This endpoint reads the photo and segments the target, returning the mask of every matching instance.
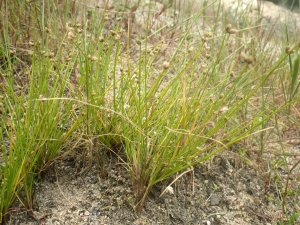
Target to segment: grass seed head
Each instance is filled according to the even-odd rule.
[[[118,33],[117,32],[113,30],[110,30],[111,35],[114,36]]]
[[[239,31],[237,29],[233,29],[231,24],[228,24],[226,27],[226,32],[230,34],[235,34]]]
[[[226,27],[226,32],[228,32],[232,29],[232,25],[231,24],[227,24]]]
[[[293,49],[292,51],[290,46],[287,46],[285,49],[286,54],[290,54],[293,53]]]
[[[51,32],[51,30],[50,29],[46,27],[45,30],[46,33],[50,34]]]
[[[71,61],[72,58],[70,57],[66,57],[65,60],[67,62]]]
[[[207,43],[205,43],[204,46],[205,49],[209,51],[210,50],[210,46],[207,45]]]
[[[121,37],[119,37],[121,36],[117,34],[117,36],[116,34],[114,39],[116,40],[114,41],[119,41]]]
[[[88,59],[92,61],[97,61],[98,59],[98,57],[94,56],[88,55]]]
[[[164,69],[168,69],[169,67],[169,62],[165,61],[163,63],[163,67]]]
[[[52,58],[56,55],[55,54],[54,52],[47,52],[49,53],[45,53],[45,57]]]
[[[101,36],[97,39],[101,42],[105,42],[103,41],[105,40],[103,36]]]
[[[70,30],[68,33],[67,38],[69,41],[73,40],[75,38],[75,34],[73,30]]]
[[[16,50],[14,49],[15,50],[11,50],[9,51],[11,55],[15,55],[16,54]]]
[[[109,19],[108,14],[105,14],[103,19],[105,20],[103,21],[108,21]]]
[[[236,29],[231,29],[231,30],[227,32],[230,34],[235,34],[239,31]]]
[[[226,106],[222,107],[220,110],[219,108],[219,113],[222,113],[220,114],[227,112],[229,108]]]
[[[209,38],[213,36],[212,32],[208,31],[210,32],[205,32],[204,35],[205,37]]]
[[[253,57],[248,55],[244,52],[242,52],[241,55],[240,54],[242,60],[248,64],[252,64],[254,60]]]

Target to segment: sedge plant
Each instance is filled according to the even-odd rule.
[[[58,64],[58,60],[62,57],[61,52],[63,44],[57,47],[57,52],[53,52],[52,39],[58,27],[47,28],[45,19],[49,18],[51,6],[45,1],[32,3],[23,1],[5,1],[1,7],[1,25],[2,29],[0,46],[1,52],[1,87],[0,91],[1,99],[1,139],[0,196],[0,222],[8,214],[11,206],[17,200],[27,210],[31,210],[33,206],[34,192],[34,186],[35,182],[43,171],[47,170],[53,161],[62,151],[67,149],[68,143],[79,120],[72,119],[74,110],[71,102],[55,101],[44,101],[44,98],[62,97],[71,91],[66,87],[70,81],[72,67],[70,63]],[[27,22],[23,28],[18,21],[23,21],[34,21],[35,30],[29,32],[26,28]],[[25,47],[20,44],[20,40],[27,43]],[[32,14],[25,13],[27,8]]]
[[[258,78],[255,74],[264,58],[258,58],[256,62],[248,53],[243,52],[247,46],[237,46],[234,50],[228,47],[233,40],[239,40],[236,36],[244,32],[233,28],[229,25],[221,27],[214,27],[214,32],[221,32],[215,36],[209,32],[204,34],[191,28],[196,26],[197,18],[192,16],[172,28],[155,26],[152,22],[155,15],[151,14],[151,3],[148,3],[144,29],[145,38],[138,37],[133,43],[130,31],[132,24],[127,26],[127,33],[119,25],[123,18],[108,23],[112,29],[105,31],[105,22],[95,25],[96,21],[109,21],[109,13],[104,14],[98,19],[94,19],[90,27],[100,27],[100,32],[92,33],[88,39],[85,34],[81,37],[89,51],[78,49],[81,54],[82,59],[79,64],[79,72],[83,78],[80,84],[86,95],[86,123],[95,128],[89,131],[91,136],[99,137],[98,141],[109,147],[118,146],[122,148],[128,170],[132,178],[132,186],[135,196],[135,211],[139,215],[153,186],[169,178],[178,172],[184,170],[208,159],[229,146],[249,136],[253,133],[261,131],[262,124],[269,120],[277,111],[270,112],[264,109],[252,113],[251,117],[241,117],[242,112],[256,94],[266,83],[273,73],[287,58],[288,54],[284,52],[273,66],[262,72]],[[163,45],[151,43],[154,39],[158,40],[161,33],[168,33],[168,29],[177,29],[179,39],[178,44],[168,52],[169,56],[161,59],[159,54]],[[195,35],[202,36],[201,40],[192,40]],[[150,32],[149,27],[158,29]]]

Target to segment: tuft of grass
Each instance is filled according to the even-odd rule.
[[[73,118],[72,102],[54,101],[44,101],[45,98],[61,97],[66,94],[72,69],[70,65],[58,63],[61,45],[54,52],[50,43],[51,31],[45,24],[50,21],[45,21],[46,14],[45,9],[51,9],[44,5],[44,0],[42,6],[36,2],[31,4],[24,1],[16,1],[12,2],[6,1],[1,9],[5,11],[5,18],[1,19],[1,25],[3,29],[1,35],[1,91],[1,139],[1,155],[0,180],[1,184],[0,193],[0,222],[9,211],[10,206],[17,200],[29,211],[33,206],[33,198],[34,182],[39,178],[40,174],[48,168],[61,151],[70,148],[71,136],[79,121]],[[32,25],[36,28],[32,31],[26,30],[17,21],[23,20],[29,26],[26,21],[35,21]],[[28,7],[33,14],[24,13]],[[21,41],[28,46],[22,46]]]
[[[222,150],[250,135],[267,129],[267,122],[278,110],[271,112],[264,108],[257,112],[251,112],[251,118],[246,115],[241,117],[241,112],[251,103],[251,99],[259,90],[263,90],[268,79],[273,73],[284,62],[288,55],[284,52],[272,68],[265,70],[258,78],[256,74],[258,68],[265,58],[260,56],[255,63],[252,56],[242,51],[243,46],[235,50],[227,47],[229,43],[239,39],[233,35],[244,32],[228,26],[222,28],[214,27],[215,32],[220,32],[218,36],[213,36],[209,33],[203,35],[202,41],[191,42],[191,31],[198,18],[192,16],[189,20],[189,26],[184,22],[176,27],[179,31],[179,44],[173,47],[169,57],[159,60],[160,45],[155,45],[149,49],[152,40],[159,36],[160,32],[167,32],[167,27],[152,31],[151,35],[147,34],[149,27],[155,27],[148,21],[153,21],[149,3],[145,26],[146,38],[130,42],[130,27],[127,33],[122,32],[119,21],[113,21],[109,29],[105,30],[105,22],[101,22],[99,26],[102,32],[94,34],[89,40],[82,34],[74,43],[79,53],[79,73],[84,78],[78,84],[85,94],[85,114],[88,136],[96,137],[103,147],[95,151],[122,148],[124,152],[127,167],[132,177],[132,184],[135,195],[136,213],[140,214],[147,197],[154,185],[169,178],[176,173],[208,159]],[[98,18],[94,13],[92,21],[104,21],[110,14],[104,14]],[[81,42],[89,50],[90,56],[75,42]],[[241,58],[240,64],[235,59],[239,54]],[[127,39],[127,43],[121,42],[122,37]],[[197,60],[202,60],[203,64],[199,65]],[[96,44],[99,35],[101,42]],[[223,66],[226,62],[229,66],[227,68]],[[97,27],[91,22],[90,27]],[[135,56],[129,53],[135,51]],[[255,52],[254,46],[250,51]],[[105,157],[105,152],[100,155]],[[121,52],[121,48],[126,51]]]

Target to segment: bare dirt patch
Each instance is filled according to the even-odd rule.
[[[279,220],[281,212],[280,202],[282,197],[277,182],[269,180],[271,174],[267,173],[267,164],[264,160],[257,157],[257,153],[250,152],[243,156],[236,152],[237,146],[231,151],[226,151],[206,163],[193,168],[190,172],[183,175],[179,174],[172,180],[167,181],[154,188],[142,212],[141,217],[137,217],[134,212],[134,200],[130,178],[121,163],[114,157],[110,158],[107,178],[101,178],[96,165],[85,174],[80,175],[77,163],[80,159],[69,156],[55,162],[45,176],[39,183],[35,191],[36,197],[35,208],[31,213],[21,210],[13,211],[6,220],[7,224],[134,224],[269,224],[273,224]],[[293,209],[293,198],[288,197],[287,208]],[[170,190],[164,191],[175,178],[177,179]],[[16,209],[23,206],[15,205]]]

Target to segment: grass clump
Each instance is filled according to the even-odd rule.
[[[30,2],[6,2],[2,7],[2,39],[0,51],[2,89],[0,94],[4,100],[1,106],[1,156],[2,161],[0,175],[1,182],[0,221],[17,198],[27,209],[32,209],[34,179],[63,152],[78,146],[79,141],[85,145],[82,155],[90,165],[96,158],[101,170],[101,177],[105,178],[107,172],[105,167],[107,151],[110,150],[122,160],[132,179],[136,214],[140,214],[148,196],[154,186],[180,172],[207,160],[232,145],[246,138],[259,145],[262,156],[265,142],[265,133],[276,114],[299,101],[297,77],[299,65],[299,55],[294,59],[291,74],[292,80],[287,84],[284,77],[276,78],[276,73],[286,67],[287,57],[294,57],[293,52],[297,52],[299,43],[291,47],[288,52],[281,51],[277,59],[263,44],[253,45],[259,38],[251,33],[257,31],[262,35],[263,31],[258,24],[241,27],[237,24],[221,23],[214,23],[213,27],[200,28],[199,20],[210,22],[208,17],[201,17],[209,6],[205,5],[197,14],[164,22],[160,19],[167,10],[166,4],[158,13],[154,13],[155,4],[150,2],[121,5],[111,12],[109,3],[103,6],[101,13],[85,8],[78,13],[71,3],[53,3],[48,1]],[[285,102],[274,101],[279,91],[274,88],[274,81],[287,88]],[[13,49],[18,50],[26,40],[26,57],[23,51],[21,60]],[[14,17],[24,19],[27,29],[15,22]],[[25,9],[30,9],[33,14],[25,14]],[[34,31],[29,31],[29,25],[35,27]],[[13,36],[16,29],[20,35]],[[8,139],[9,146],[4,145]]]
[[[60,48],[55,54],[49,43],[51,34],[45,32],[45,24],[39,20],[47,16],[43,10],[33,15],[23,15],[25,8],[44,9],[48,8],[37,4],[33,6],[28,3],[17,2],[6,2],[2,7],[6,14],[2,12],[1,55],[1,116],[1,168],[0,173],[1,183],[0,206],[0,222],[9,211],[9,208],[16,199],[29,211],[33,206],[33,195],[34,181],[40,176],[41,172],[45,171],[62,150],[69,148],[68,139],[74,130],[77,122],[72,116],[72,103],[60,101],[44,101],[45,98],[62,97],[68,90],[69,76],[72,68],[67,64],[57,64]],[[14,16],[20,19],[29,20],[35,19],[36,23],[32,24],[36,29],[28,37],[25,30],[15,23]],[[15,32],[17,28],[21,36],[14,36]],[[26,46],[22,46],[23,41],[27,41]],[[3,15],[8,16],[3,19]]]

